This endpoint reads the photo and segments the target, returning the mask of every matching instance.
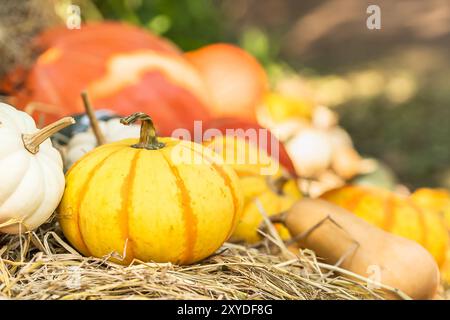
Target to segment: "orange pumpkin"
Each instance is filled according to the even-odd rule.
[[[383,189],[349,185],[325,193],[322,198],[338,205],[352,212],[367,221],[387,231],[400,236],[414,240],[426,248],[434,257],[439,266],[442,266],[446,258],[446,254],[448,247],[448,234],[443,220],[437,215],[417,205],[408,197],[401,196]]]
[[[113,110],[119,114],[128,114],[139,110],[150,114],[159,125],[158,130],[162,135],[170,135],[175,128],[190,128],[194,120],[205,120],[210,118],[206,107],[209,101],[206,85],[197,70],[184,58],[173,44],[138,28],[118,23],[94,23],[81,26],[81,30],[69,30],[63,27],[45,32],[37,39],[38,46],[44,50],[30,70],[24,84],[24,88],[14,93],[18,105],[22,107],[32,101],[46,104],[46,108],[39,110],[47,113],[45,121],[49,122],[57,117],[84,111],[79,93],[86,88],[93,104],[99,109],[105,108]]]
[[[268,80],[265,71],[255,58],[250,55],[243,50],[230,44],[218,43],[219,44],[208,45],[197,50],[186,53],[185,56],[191,63],[195,65],[203,76],[211,93],[212,105],[212,113],[216,116],[238,116],[243,118],[256,119],[256,107],[262,100],[264,95],[268,89]]]
[[[447,229],[450,233],[450,192],[445,189],[419,188],[411,196],[412,201],[421,207],[432,211],[441,216],[443,216],[446,223]],[[448,249],[446,261],[441,269],[441,277],[446,284],[450,286],[450,248]]]

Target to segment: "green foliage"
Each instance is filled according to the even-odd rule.
[[[126,21],[126,22],[146,28],[157,34],[162,35],[172,40],[183,50],[188,51],[213,42],[225,41],[226,37],[223,31],[222,16],[212,0],[114,0],[93,0],[93,2],[105,19]]]
[[[366,155],[374,156],[385,161],[397,174],[402,182],[406,183],[409,187],[428,186],[436,187],[440,186],[450,187],[448,179],[448,173],[450,161],[450,150],[449,146],[450,128],[449,122],[450,116],[450,109],[447,105],[438,103],[429,88],[419,93],[414,100],[397,106],[393,106],[381,98],[359,102],[357,104],[350,103],[341,109],[342,123],[349,131],[359,151]]]

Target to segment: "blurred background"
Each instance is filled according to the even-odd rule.
[[[313,90],[321,103],[337,111],[341,124],[350,134],[357,150],[364,156],[377,158],[389,166],[406,186],[412,189],[422,185],[450,188],[450,0],[378,0],[374,1],[356,0],[169,0],[82,0],[78,1],[2,0],[0,7],[0,72],[2,76],[18,64],[25,65],[34,61],[33,52],[27,45],[36,34],[51,25],[64,23],[67,16],[67,4],[80,5],[82,21],[96,21],[106,19],[121,20],[150,30],[173,41],[183,50],[189,51],[213,42],[228,42],[237,44],[255,56],[266,69],[273,84],[281,78],[290,78],[305,91]],[[381,7],[381,30],[369,30],[366,26],[367,8],[372,3]]]

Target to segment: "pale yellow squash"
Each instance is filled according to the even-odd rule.
[[[143,114],[135,114],[124,119],[124,123],[130,123],[138,118],[142,120],[141,140],[130,139],[104,145],[91,151],[74,164],[66,176],[66,189],[58,211],[61,225],[65,235],[72,245],[85,255],[100,257],[113,253],[118,254],[113,260],[123,264],[129,264],[134,258],[144,261],[169,262],[180,264],[193,263],[211,255],[228,239],[239,220],[242,209],[243,198],[236,173],[229,167],[223,164],[221,158],[210,150],[195,143],[169,138],[156,139],[151,119]]]
[[[242,137],[232,136],[217,136],[204,143],[207,146],[223,157],[225,162],[233,168],[239,177],[244,196],[244,207],[242,216],[230,240],[234,242],[238,242],[255,243],[261,241],[262,237],[258,230],[263,220],[263,213],[271,216],[287,210],[302,196],[299,190],[295,179],[289,178],[279,163],[266,152]],[[282,239],[286,240],[291,237],[288,231],[282,224],[274,223],[275,227]]]

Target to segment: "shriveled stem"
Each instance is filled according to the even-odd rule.
[[[163,143],[158,141],[155,128],[152,120],[149,116],[141,112],[139,112],[123,118],[119,121],[125,125],[129,125],[139,120],[141,120],[140,138],[138,143],[131,147],[142,149],[153,150],[161,149],[166,145]]]
[[[96,118],[94,110],[91,104],[86,91],[82,91],[81,95],[86,113],[89,119],[91,127],[96,138],[98,147],[99,146],[105,144],[106,140],[102,132],[101,132],[97,118]]]
[[[75,120],[71,117],[65,117],[41,129],[35,133],[31,134],[22,134],[22,138],[24,146],[30,153],[35,154],[39,152],[39,146],[47,139],[52,135],[57,132],[66,127],[75,123]]]

